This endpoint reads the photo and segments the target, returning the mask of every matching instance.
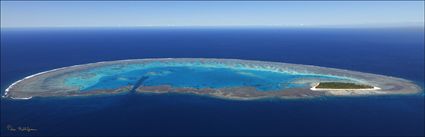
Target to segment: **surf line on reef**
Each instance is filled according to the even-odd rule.
[[[142,76],[139,80],[135,81],[137,82],[135,83],[130,91],[130,93],[135,93],[137,88],[141,86],[143,86],[143,82],[149,78],[149,76]]]

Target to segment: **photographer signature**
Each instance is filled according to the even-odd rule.
[[[6,127],[8,131],[17,132],[17,131],[22,132],[32,132],[37,131],[37,129],[29,127],[30,126],[19,126],[15,128],[15,127],[11,125],[7,125],[7,127]]]

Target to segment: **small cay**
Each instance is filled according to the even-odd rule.
[[[315,85],[315,88],[320,89],[374,89],[374,86],[367,85],[363,84],[350,83],[340,82],[323,82],[319,83],[316,87]]]

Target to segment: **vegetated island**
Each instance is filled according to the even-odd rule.
[[[374,89],[374,87],[369,85],[359,84],[352,83],[336,82],[323,82],[319,83],[316,87],[315,85],[315,88],[320,89]]]
[[[164,58],[162,59],[140,59],[100,62],[60,68],[39,73],[26,77],[13,83],[7,88],[3,97],[17,99],[29,99],[33,97],[64,96],[82,96],[106,94],[129,93],[184,93],[209,96],[228,99],[238,99],[242,100],[266,98],[280,98],[284,99],[305,98],[310,98],[326,96],[355,96],[376,95],[409,94],[419,93],[422,89],[411,81],[399,78],[360,72],[306,65],[272,62],[231,59],[180,58]]]

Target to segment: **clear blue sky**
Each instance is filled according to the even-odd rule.
[[[272,25],[295,26],[363,25],[390,24],[404,25],[419,24],[423,24],[424,20],[424,1],[412,1],[408,2],[396,1],[391,2],[387,1],[376,2],[370,1],[354,1],[350,2],[336,1],[311,1],[297,2],[283,1],[255,2],[243,1],[239,2],[213,1],[196,2],[190,1],[181,2],[173,1],[146,2],[140,1],[130,1],[124,2],[108,1],[94,1],[90,2],[76,1],[51,1],[25,2],[1,1],[1,27],[102,27],[111,26],[116,27],[120,26],[124,27],[139,26],[200,26],[267,26]]]

